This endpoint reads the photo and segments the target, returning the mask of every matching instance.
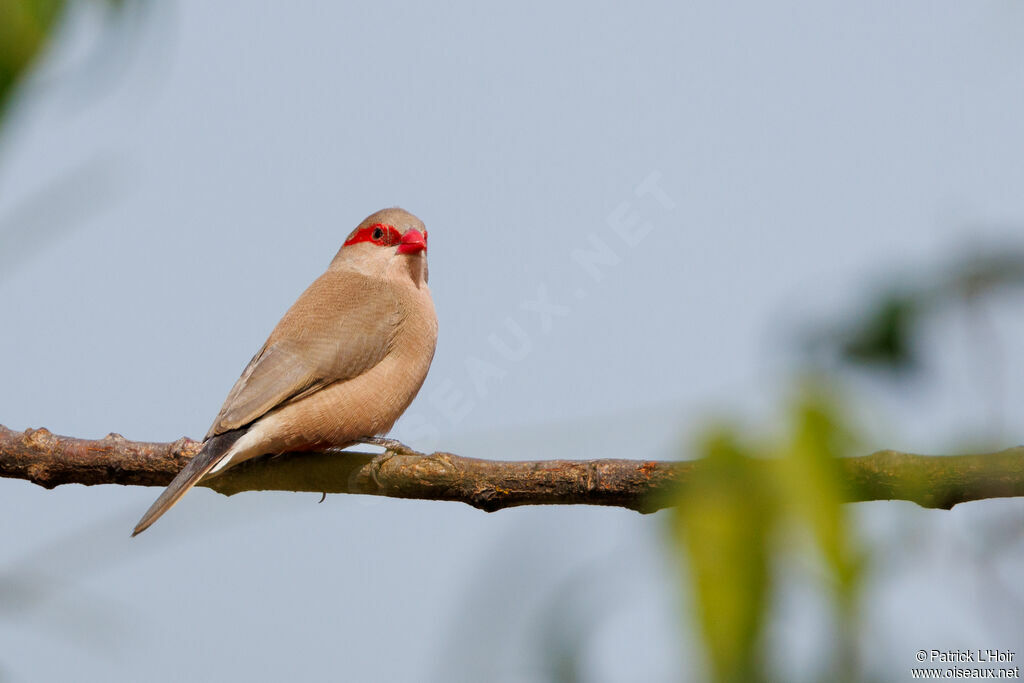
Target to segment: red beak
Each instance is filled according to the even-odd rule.
[[[402,237],[396,252],[398,254],[407,254],[416,253],[427,249],[426,236],[416,229],[409,229]]]

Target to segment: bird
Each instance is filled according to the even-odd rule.
[[[147,529],[199,481],[252,458],[262,455],[345,447],[387,433],[413,400],[425,379],[435,352],[438,326],[428,282],[426,226],[416,216],[396,206],[369,215],[350,233],[326,270],[300,296],[286,312],[230,390],[199,451],[175,477],[133,528],[132,537]]]

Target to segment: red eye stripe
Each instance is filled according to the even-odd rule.
[[[395,227],[381,223],[377,223],[360,229],[345,242],[343,246],[347,246],[362,242],[369,242],[384,246],[391,246],[399,244],[401,240],[401,235]],[[380,236],[375,238],[375,233]]]

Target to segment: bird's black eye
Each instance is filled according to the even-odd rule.
[[[379,228],[375,228],[372,234],[372,240],[380,240],[383,236],[384,233],[382,229],[378,227]]]

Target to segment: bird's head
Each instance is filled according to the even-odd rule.
[[[416,280],[427,280],[426,252],[427,248],[427,231],[422,221],[410,213],[400,208],[388,208],[372,214],[362,221],[349,235],[333,261],[331,266],[354,267],[367,273],[376,274],[382,271],[396,269],[408,272]]]

